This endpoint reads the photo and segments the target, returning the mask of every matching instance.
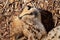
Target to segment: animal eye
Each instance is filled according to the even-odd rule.
[[[28,10],[32,9],[31,8],[31,6],[28,6]]]

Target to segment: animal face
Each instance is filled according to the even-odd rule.
[[[41,23],[41,15],[38,9],[36,8],[34,8],[30,6],[26,6],[23,10],[22,12],[19,16],[20,19],[25,17],[33,19],[31,18],[38,18],[38,19]]]

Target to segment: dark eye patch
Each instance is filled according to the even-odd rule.
[[[31,6],[27,6],[28,8],[29,11],[31,8]]]

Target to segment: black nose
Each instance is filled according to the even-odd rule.
[[[19,19],[22,19],[22,17],[19,17]]]

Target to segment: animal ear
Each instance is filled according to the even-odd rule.
[[[47,32],[47,33],[54,28],[54,23],[52,13],[46,10],[39,9],[41,14],[41,20]]]

